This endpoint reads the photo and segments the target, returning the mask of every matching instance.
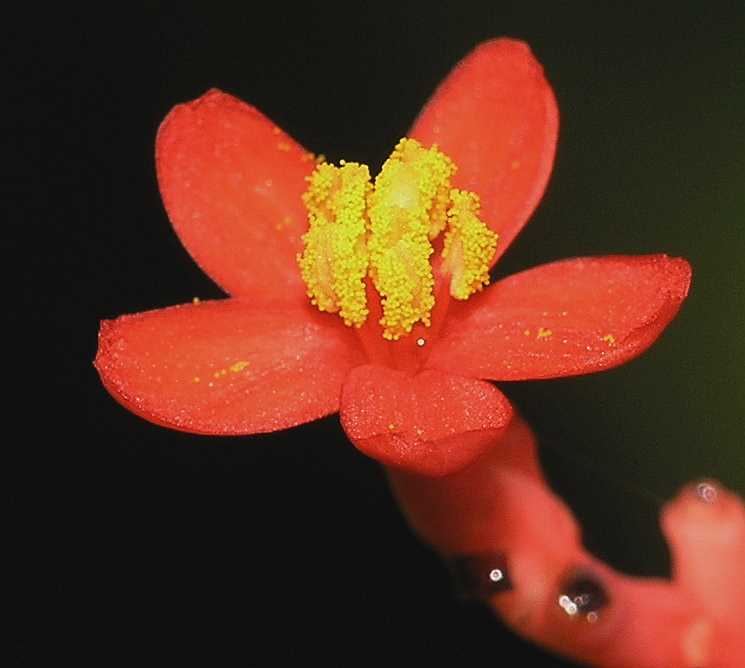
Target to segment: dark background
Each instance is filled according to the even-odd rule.
[[[375,171],[450,67],[479,41],[505,34],[528,40],[557,93],[562,121],[555,173],[538,212],[498,267],[499,276],[553,259],[586,254],[664,252],[689,258],[694,268],[693,291],[680,316],[649,353],[623,368],[596,376],[504,386],[541,435],[542,457],[555,488],[579,515],[591,550],[617,567],[638,574],[665,575],[669,559],[656,525],[660,505],[688,480],[710,475],[745,494],[745,260],[745,5],[741,3],[401,3],[394,4],[211,4],[172,11],[154,2],[121,11],[39,13],[8,22],[6,111],[7,225],[5,248],[7,329],[15,342],[8,353],[8,422],[24,427],[6,448],[20,457],[9,496],[19,532],[22,635],[15,647],[19,665],[31,665],[38,649],[107,666],[113,659],[172,663],[188,656],[212,665],[310,661],[352,666],[364,659],[458,660],[458,666],[497,662],[515,649],[512,665],[568,666],[511,635],[485,611],[455,599],[445,567],[409,533],[389,495],[382,472],[347,443],[335,417],[279,434],[231,439],[196,437],[155,427],[126,412],[102,389],[92,365],[99,319],[222,294],[188,257],[169,227],[154,180],[153,143],[158,124],[172,106],[216,86],[252,102],[313,152],[367,162]]]

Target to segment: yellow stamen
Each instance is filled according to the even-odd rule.
[[[452,190],[450,194],[452,205],[448,212],[448,228],[445,237],[442,255],[445,261],[444,266],[451,274],[450,294],[454,297],[463,301],[489,283],[489,264],[496,248],[498,235],[490,229],[478,218],[480,203],[477,195],[468,191]]]
[[[368,315],[365,280],[368,275],[381,298],[382,315],[380,322],[384,339],[395,340],[409,333],[418,322],[428,327],[435,302],[433,293],[435,281],[430,260],[433,250],[432,240],[446,229],[443,250],[443,270],[451,274],[450,293],[458,299],[465,299],[488,283],[488,267],[497,243],[497,235],[478,219],[479,201],[475,194],[451,188],[451,179],[457,169],[452,160],[435,147],[425,149],[416,140],[404,138],[399,142],[372,185],[366,165],[341,161],[339,168],[325,163],[321,155],[303,199],[308,211],[309,229],[303,237],[304,249],[298,260],[309,297],[320,310],[339,314],[347,325],[362,326]]]
[[[430,239],[442,229],[446,220],[446,205],[441,199],[449,190],[449,180],[455,169],[449,158],[434,148],[427,150],[413,139],[402,139],[377,176],[369,204],[370,233],[368,244],[370,255],[370,272],[376,288],[382,297],[383,316],[380,320],[385,338],[395,340],[408,333],[418,321],[429,326],[431,311],[434,305],[434,278],[429,260],[433,250]]]
[[[354,163],[343,163],[341,167],[323,163],[318,165],[310,179],[310,185],[303,198],[309,213],[309,231],[302,237],[306,248],[298,260],[312,302],[322,311],[339,313],[347,325],[362,326],[368,315],[364,281],[368,267],[367,251],[365,244],[366,222],[365,213],[366,199],[370,188],[368,167]]]

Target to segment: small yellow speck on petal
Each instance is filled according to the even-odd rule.
[[[283,231],[287,229],[295,226],[295,220],[290,216],[284,216],[275,223],[275,229],[278,231]]]
[[[291,150],[291,146],[289,143],[285,142],[278,142],[277,147],[278,150],[282,152],[288,152]]]
[[[250,363],[247,361],[238,361],[231,365],[228,369],[233,373],[238,373],[242,371],[249,366]]]
[[[523,333],[525,336],[529,336],[531,335],[531,331],[529,329],[525,329]]]
[[[606,334],[606,335],[602,337],[602,340],[608,344],[610,346],[611,346],[615,345],[616,341],[615,337],[611,334]]]
[[[426,342],[426,339],[422,337],[421,337],[416,340],[416,342],[417,346],[421,347],[425,346]]]
[[[195,296],[194,298],[193,296],[192,303],[195,305],[199,305],[201,301],[200,298]]]
[[[272,129],[272,131],[275,136],[280,134],[281,133],[281,129],[279,127],[275,126]]]
[[[540,327],[539,328],[536,338],[537,340],[546,339],[551,337],[553,333],[552,330],[546,328]]]
[[[396,427],[394,423],[389,423],[388,425],[388,429],[392,431],[395,430]]]
[[[200,378],[199,376],[195,376],[193,379],[194,384],[195,383],[199,383],[200,382]]]

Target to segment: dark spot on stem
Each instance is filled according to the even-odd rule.
[[[506,556],[501,552],[493,552],[462,556],[454,558],[450,562],[457,590],[462,597],[468,599],[486,600],[495,594],[512,590],[513,586],[509,574]]]

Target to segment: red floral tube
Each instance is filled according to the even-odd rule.
[[[451,564],[455,575],[466,594],[482,600],[516,632],[562,655],[601,668],[739,668],[745,665],[745,507],[737,496],[713,482],[700,482],[684,488],[662,511],[662,527],[674,561],[671,580],[625,576],[604,564],[583,549],[580,529],[567,506],[550,491],[538,464],[534,434],[523,420],[516,416],[502,441],[469,467],[450,476],[435,478],[389,469],[391,486],[412,528]]]

